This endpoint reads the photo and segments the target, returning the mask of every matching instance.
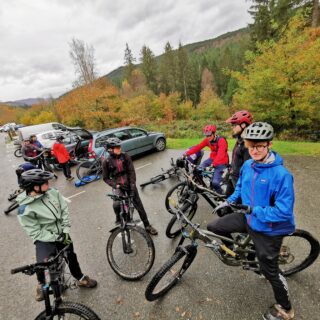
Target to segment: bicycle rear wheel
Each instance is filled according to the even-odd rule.
[[[190,266],[194,259],[197,253],[197,248],[191,245],[189,245],[184,248],[182,247],[178,247],[175,253],[160,269],[154,276],[151,280],[147,287],[145,292],[145,296],[148,301],[153,301],[161,297],[167,293],[171,289],[175,286],[182,276]]]
[[[80,181],[87,183],[88,182],[88,178],[90,175],[90,181],[96,180],[101,172],[101,165],[96,161],[86,161],[82,163],[81,163],[76,170],[76,174]]]
[[[155,251],[154,244],[149,234],[143,229],[137,226],[126,226],[124,230],[119,227],[112,232],[107,242],[106,251],[108,261],[113,271],[121,277],[127,280],[138,280],[148,273],[154,263],[155,255]],[[132,252],[128,253],[124,253],[123,241],[131,241],[129,246]]]
[[[183,228],[183,224],[179,223],[181,222],[177,220],[177,216],[175,214],[171,219],[166,229],[166,236],[169,238],[174,238],[178,236],[181,232]],[[185,205],[190,205],[187,207],[180,208],[185,214],[188,219],[191,220],[194,216],[197,210],[197,205],[198,204],[192,205],[188,203]]]
[[[282,272],[284,276],[289,276],[301,271],[305,269],[311,265],[315,261],[319,255],[320,248],[319,243],[309,232],[302,230],[297,229],[294,233],[290,235],[286,235],[283,239],[282,245],[280,250],[279,263],[279,267]]]
[[[163,175],[158,175],[154,177],[153,177],[147,182],[140,184],[140,188],[141,186],[143,189],[143,187],[148,185],[150,184],[154,184],[162,181],[165,180],[165,176],[162,174]]]
[[[54,316],[49,319],[62,319],[75,319],[96,320],[100,320],[99,316],[93,311],[89,308],[79,303],[69,302],[65,301],[55,308]],[[45,310],[39,314],[35,319],[36,320],[43,320],[47,319],[46,315],[46,311]]]

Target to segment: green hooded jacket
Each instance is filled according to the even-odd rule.
[[[27,195],[25,191],[17,197],[17,202],[19,203],[18,216],[19,222],[27,233],[34,241],[55,242],[61,233],[70,233],[70,226],[69,213],[67,203],[62,195],[55,189],[50,189],[43,194],[34,197]]]

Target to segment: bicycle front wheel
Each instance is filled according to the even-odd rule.
[[[23,156],[22,155],[21,148],[19,148],[14,151],[14,156],[19,158]]]
[[[97,161],[86,161],[82,163],[81,163],[76,170],[76,174],[79,179],[80,180],[85,183],[89,182],[88,181],[88,177],[90,176],[90,181],[96,180],[99,175],[101,172],[101,167]]]
[[[55,310],[53,317],[49,319],[58,319],[56,320],[65,319],[75,319],[96,320],[100,320],[99,316],[93,311],[89,308],[79,303],[67,302],[63,302],[63,303],[56,307]],[[35,319],[36,320],[43,320],[47,319],[46,315],[46,311],[45,310],[39,314]]]
[[[165,206],[167,210],[169,213],[173,213],[173,209],[172,206],[169,201],[169,198],[172,198],[177,203],[178,207],[181,207],[189,196],[189,187],[187,183],[188,182],[180,182],[171,188],[168,192],[165,199]]]
[[[137,280],[141,278],[146,274],[147,274],[153,265],[155,257],[155,250],[153,241],[148,233],[140,227],[136,226],[126,226],[124,230],[119,227],[112,232],[108,240],[106,248],[107,259],[113,271],[121,277],[127,280]],[[125,248],[123,243],[127,243],[127,247]]]
[[[177,217],[175,214],[171,219],[166,229],[166,236],[169,238],[174,238],[178,236],[181,232],[184,226],[178,219],[177,221]],[[193,205],[187,203],[186,206],[189,205],[189,207],[183,208],[181,208],[181,209],[189,220],[192,220],[197,210],[197,204]]]
[[[160,269],[154,276],[147,287],[145,292],[145,296],[148,301],[153,301],[163,296],[171,289],[175,286],[182,276],[190,266],[194,259],[197,253],[197,248],[191,245],[189,245],[184,248],[182,247],[178,247],[175,253]]]
[[[282,272],[284,276],[289,276],[301,271],[305,269],[311,265],[315,261],[319,255],[320,248],[319,243],[309,232],[302,230],[297,229],[294,233],[290,235],[286,235],[283,239],[282,245],[280,250],[279,261],[279,267]]]

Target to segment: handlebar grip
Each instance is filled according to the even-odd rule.
[[[232,205],[230,206],[236,209],[244,210],[248,210],[249,206],[247,205],[240,204],[234,203],[229,204]]]
[[[30,269],[30,265],[26,265],[21,267],[20,267],[13,269],[12,269],[10,273],[13,274],[14,274],[25,271],[26,270]]]

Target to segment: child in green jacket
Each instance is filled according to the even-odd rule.
[[[33,240],[36,247],[36,254],[37,262],[42,262],[47,260],[50,256],[55,254],[67,245],[70,245],[67,258],[69,267],[71,273],[78,281],[78,286],[83,287],[92,288],[97,285],[97,281],[83,274],[80,268],[78,260],[73,248],[72,240],[69,235],[70,229],[70,224],[68,207],[65,200],[58,190],[49,188],[49,180],[55,176],[50,172],[43,171],[39,169],[34,169],[23,173],[21,176],[21,184],[25,191],[16,198],[19,204],[18,216],[19,222],[27,233]],[[38,282],[36,293],[36,300],[39,301],[43,300],[42,287],[45,283],[45,277],[43,272],[37,274]]]

